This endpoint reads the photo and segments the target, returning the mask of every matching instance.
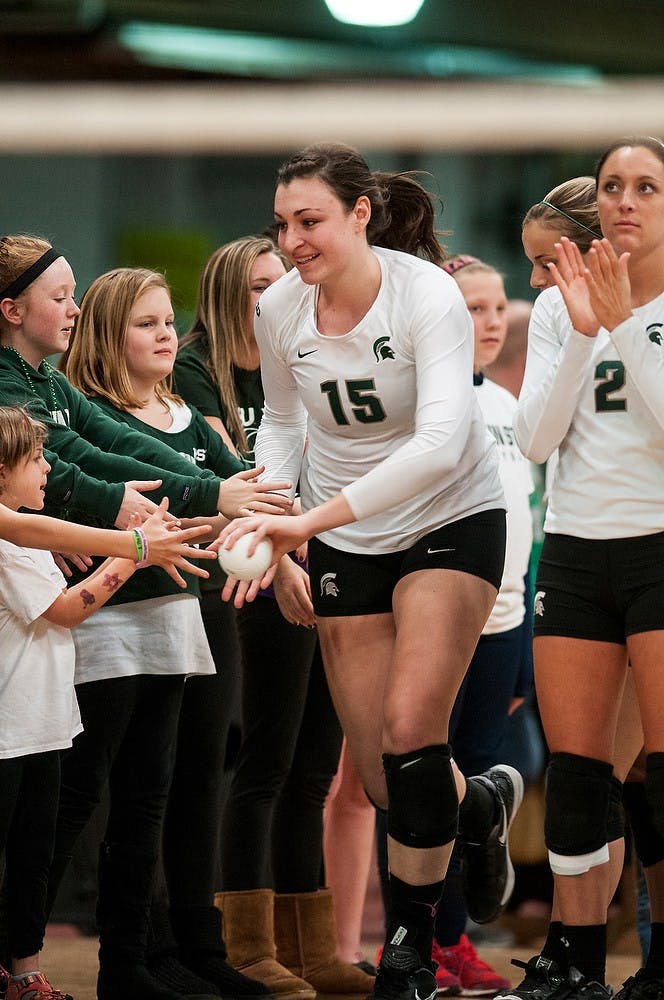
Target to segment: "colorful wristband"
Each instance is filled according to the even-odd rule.
[[[137,568],[142,568],[148,565],[149,544],[145,533],[142,528],[134,528],[132,531],[137,553],[137,561],[136,559]]]

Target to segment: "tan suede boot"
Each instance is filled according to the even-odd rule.
[[[351,963],[340,960],[336,955],[337,939],[331,893],[325,889],[310,893],[276,894],[274,903],[275,937],[278,961],[296,975],[301,976],[313,985],[318,993],[356,995],[366,996],[373,988],[375,979]]]
[[[221,910],[223,935],[227,950],[229,963],[245,975],[264,983],[279,1000],[315,1000],[316,990],[307,982],[293,974],[276,960],[276,949],[274,937],[274,893],[270,888],[244,891],[224,892],[215,894],[215,906]]]

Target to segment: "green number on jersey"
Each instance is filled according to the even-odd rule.
[[[623,388],[625,383],[625,370],[622,361],[604,361],[597,365],[595,372],[595,378],[602,381],[595,387],[595,402],[596,412],[617,411],[625,411],[627,407],[625,398],[609,398],[616,392]]]
[[[375,379],[345,380],[346,393],[351,407],[352,414],[359,423],[370,423],[382,421],[387,417],[379,398],[375,393]],[[342,405],[338,381],[328,381],[320,384],[321,392],[327,394],[333,416],[337,424],[342,426],[351,424]]]

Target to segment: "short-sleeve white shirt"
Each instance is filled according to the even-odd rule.
[[[10,758],[71,747],[72,739],[82,728],[74,687],[74,644],[69,630],[48,622],[41,616],[61,594],[66,582],[50,553],[16,546],[0,538],[0,758]]]

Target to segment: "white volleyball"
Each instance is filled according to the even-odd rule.
[[[255,537],[255,532],[248,532],[238,538],[231,549],[220,548],[218,554],[219,563],[226,573],[242,580],[251,580],[261,578],[272,563],[273,547],[268,537],[259,541],[255,551],[250,557],[247,553],[249,548]]]

